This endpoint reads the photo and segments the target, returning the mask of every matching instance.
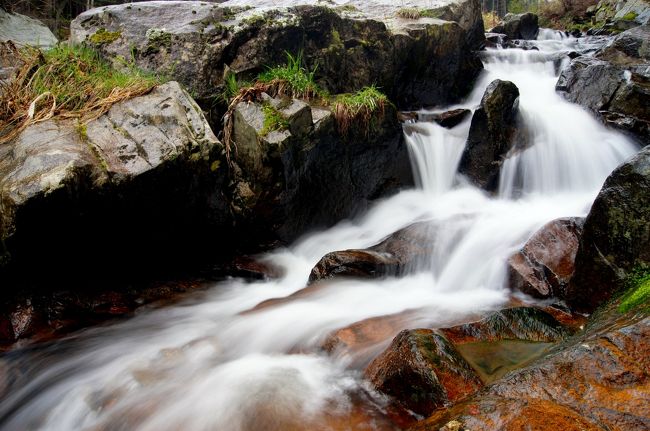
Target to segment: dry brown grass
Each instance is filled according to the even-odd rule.
[[[10,44],[3,44],[0,54],[6,60],[7,56],[12,56],[16,68],[10,78],[0,85],[0,144],[11,141],[30,125],[53,118],[77,118],[82,124],[100,116],[109,110],[113,104],[148,93],[153,87],[161,82],[158,78],[131,68],[125,72],[116,71],[103,61],[95,51],[86,47],[61,45],[47,52],[32,48],[19,49]]]

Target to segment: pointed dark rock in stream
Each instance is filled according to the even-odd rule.
[[[498,175],[504,159],[510,150],[522,141],[518,121],[519,89],[510,81],[495,80],[487,87],[479,107],[474,113],[471,124],[468,139],[459,166],[459,172],[467,176],[474,184],[488,191],[494,191],[498,186]]]
[[[511,256],[508,261],[509,283],[511,289],[520,291],[537,298],[546,298],[553,297],[564,299],[567,286],[574,272],[574,263],[582,231],[584,219],[580,218],[565,218],[555,220],[547,224],[534,234],[520,251]]]
[[[526,40],[535,40],[539,32],[538,16],[532,13],[515,14],[509,13],[503,17],[504,23],[495,27],[488,32],[491,33],[505,34],[509,39]]]
[[[566,296],[571,306],[577,309],[590,312],[612,296],[623,284],[626,277],[637,268],[647,268],[650,264],[650,147],[646,147],[630,160],[617,168],[606,180],[586,219],[575,262],[575,273],[568,287]]]
[[[366,368],[365,375],[378,390],[392,397],[403,407],[420,415],[429,415],[436,409],[459,401],[481,389],[482,383],[475,371],[463,358],[451,343],[443,336],[429,329],[416,329],[401,331],[387,349]]]

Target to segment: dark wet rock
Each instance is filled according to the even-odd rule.
[[[554,342],[564,339],[570,332],[551,315],[537,308],[529,307],[514,307],[498,311],[479,321],[439,330],[449,341],[456,345],[477,342],[486,342],[506,340],[516,340],[538,342]]]
[[[475,372],[452,345],[441,335],[429,329],[404,330],[398,334],[389,347],[366,368],[365,375],[378,390],[394,398],[398,404],[420,415],[430,415],[434,410],[457,402],[479,390],[482,384]]]
[[[441,126],[450,129],[456,126],[465,120],[471,114],[471,110],[467,109],[456,109],[454,110],[448,111],[440,113],[432,113],[434,114],[423,113],[417,114],[417,120],[425,122],[436,122]]]
[[[554,297],[562,299],[565,295],[566,288],[574,272],[574,264],[584,221],[580,218],[565,218],[552,221],[543,227],[532,236],[521,250],[509,258],[508,263],[510,287],[537,298],[545,298]]]
[[[610,308],[590,324],[586,332],[577,335],[556,349],[551,354],[520,370],[510,373],[475,396],[446,411],[440,411],[410,429],[414,431],[436,430],[453,419],[460,422],[464,428],[477,431],[498,429],[512,431],[524,429],[546,430],[551,429],[575,430],[646,429],[650,428],[650,391],[648,370],[650,365],[650,345],[647,341],[650,334],[650,318],[642,315],[620,315],[614,306]]]
[[[223,148],[210,129],[199,107],[177,83],[170,82],[152,90],[149,94],[116,104],[104,115],[80,127],[74,120],[50,120],[32,125],[11,142],[0,147],[0,266],[28,279],[34,276],[71,279],[86,273],[106,273],[108,277],[124,271],[157,268],[188,258],[211,238],[209,227],[226,225],[228,208],[217,192],[225,176],[223,167],[219,170]]]
[[[237,5],[176,1],[117,5],[93,9],[82,14],[73,21],[71,28],[71,41],[94,43],[110,59],[133,59],[139,67],[169,74],[192,90],[201,100],[222,92],[227,74],[234,74],[243,79],[250,79],[266,68],[286,61],[285,52],[301,52],[308,68],[318,67],[316,76],[319,83],[332,94],[356,91],[364,86],[377,85],[399,106],[414,107],[447,103],[459,99],[469,91],[482,66],[472,49],[483,40],[479,0],[468,0],[451,3],[445,16],[458,22],[430,18],[410,21],[395,19],[396,6],[392,5],[386,15],[369,12],[349,13],[342,9],[316,5],[281,7],[251,1],[250,6],[238,1]],[[96,44],[92,37],[99,31],[107,31],[119,36],[109,42]]]
[[[503,17],[503,24],[493,28],[489,32],[494,33],[505,34],[509,39],[536,40],[539,31],[538,16],[532,13],[515,14],[509,13]]]
[[[378,277],[386,275],[397,275],[403,272],[405,268],[409,267],[431,256],[436,228],[429,223],[420,222],[396,232],[380,243],[368,249],[338,251],[329,253],[322,258],[312,270],[310,276],[310,282],[340,276],[363,277]]]
[[[508,39],[508,36],[504,34],[500,33],[486,33],[485,36],[486,40],[486,44],[490,44],[490,47],[494,48],[498,46],[503,46]]]
[[[302,101],[273,99],[267,98],[266,103],[272,104],[287,123],[273,131],[264,131],[265,114],[261,103],[240,103],[235,109],[233,134],[237,153],[233,156],[235,167],[233,174],[233,208],[236,223],[249,237],[290,242],[308,230],[328,226],[356,211],[364,210],[373,199],[390,194],[413,183],[408,153],[394,107],[389,106],[376,114],[367,130],[355,126],[347,135],[341,134],[330,108],[310,105]]]
[[[622,284],[625,277],[638,266],[646,266],[650,264],[650,147],[646,147],[630,160],[617,168],[606,180],[586,219],[576,258],[575,273],[567,291],[567,299],[571,305],[577,309],[591,311],[608,299]]]
[[[47,26],[37,20],[20,14],[7,12],[0,7],[0,42],[12,41],[19,46],[34,46],[45,49],[53,47],[58,41],[57,39]]]
[[[645,25],[624,32],[616,36],[608,45],[597,52],[594,57],[580,57],[573,60],[568,68],[563,70],[555,87],[567,100],[580,104],[600,116],[605,123],[622,131],[633,137],[644,145],[650,144],[650,52],[647,47],[650,46],[650,25]]]
[[[497,188],[499,170],[508,152],[516,145],[518,138],[518,114],[519,90],[512,82],[496,80],[488,85],[479,107],[474,113],[467,142],[459,166],[459,172],[465,175],[478,186],[491,191]]]
[[[310,276],[310,282],[336,276],[365,277],[376,277],[388,274],[396,271],[399,262],[394,256],[369,250],[346,250],[342,251],[332,252],[324,256],[312,270]]]

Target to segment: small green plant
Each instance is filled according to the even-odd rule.
[[[646,269],[638,269],[633,272],[626,283],[627,289],[623,295],[618,310],[619,312],[623,313],[636,308],[644,304],[646,304],[646,308],[650,308],[646,303],[650,298],[650,270]]]
[[[356,123],[360,125],[367,135],[370,130],[372,120],[377,116],[382,116],[385,108],[388,102],[387,96],[381,92],[374,86],[363,87],[363,89],[353,94],[346,94],[340,95],[335,99],[334,106],[334,112],[340,132],[345,135],[347,135],[352,125]]]
[[[262,105],[262,110],[264,114],[264,123],[263,128],[260,133],[260,136],[265,137],[270,133],[274,131],[278,131],[287,129],[289,125],[288,121],[284,118],[280,112],[271,105],[267,103]]]
[[[46,52],[31,48],[16,50],[12,54],[19,58],[20,66],[13,78],[0,85],[0,143],[8,142],[30,124],[53,117],[76,118],[83,123],[104,114],[115,103],[147,93],[155,86],[162,82],[161,78],[155,75],[143,72],[133,66],[121,71],[117,71],[101,58],[97,51],[87,46],[62,44]]]
[[[310,71],[303,66],[302,51],[295,56],[286,51],[287,60],[286,64],[270,68],[258,76],[257,81],[274,87],[276,95],[281,95],[291,97],[306,99],[310,99],[318,96],[320,91],[314,79],[316,68]]]

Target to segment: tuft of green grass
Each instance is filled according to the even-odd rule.
[[[11,140],[30,124],[54,117],[67,118],[76,118],[83,122],[96,118],[106,112],[115,103],[147,93],[155,86],[161,83],[162,79],[155,75],[143,72],[133,66],[129,66],[123,71],[117,71],[101,58],[97,51],[87,46],[62,44],[46,52],[31,48],[16,50],[13,54],[19,56],[21,65],[15,75],[0,87],[0,144]]]
[[[257,81],[261,83],[268,84],[276,88],[276,93],[285,96],[297,98],[308,99],[316,97],[320,94],[320,90],[315,82],[314,78],[317,67],[310,71],[303,66],[302,51],[295,56],[286,51],[287,60],[286,64],[270,68],[258,76]]]
[[[624,294],[621,300],[618,310],[620,313],[624,313],[645,304],[649,309],[650,307],[646,304],[650,298],[650,271],[646,270],[636,270],[629,278],[627,282],[628,289]]]
[[[260,136],[264,137],[273,131],[278,131],[287,129],[289,125],[288,121],[283,117],[281,113],[270,104],[267,103],[262,105],[262,110],[264,114],[264,123],[263,128],[260,133]]]
[[[334,112],[340,132],[346,136],[353,124],[359,124],[364,131],[368,134],[370,130],[372,119],[383,115],[385,107],[389,102],[387,96],[381,92],[374,86],[364,88],[353,94],[345,94],[337,96],[334,103]]]

